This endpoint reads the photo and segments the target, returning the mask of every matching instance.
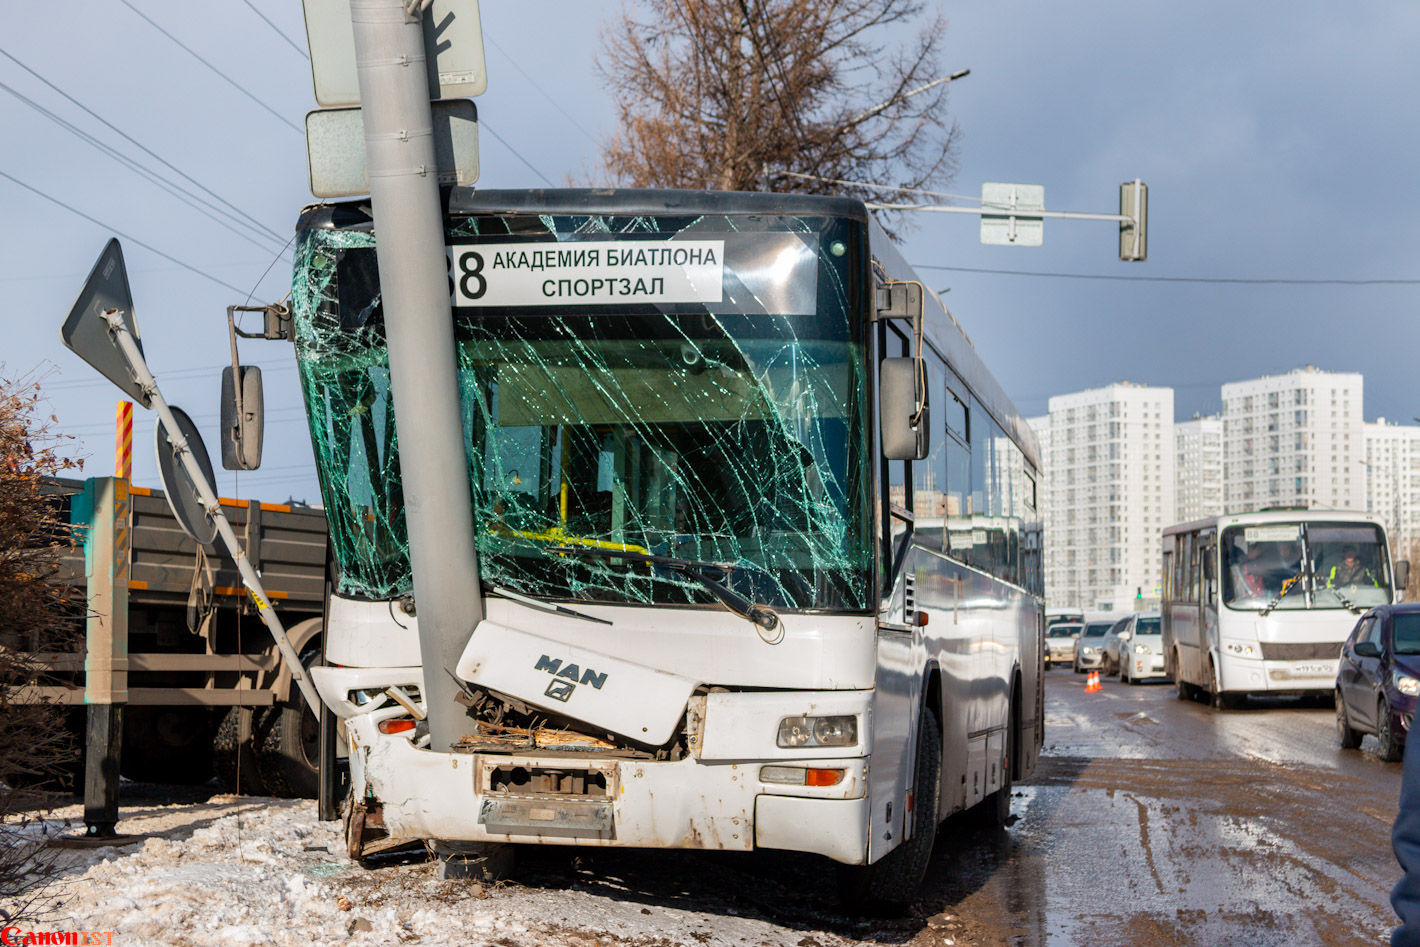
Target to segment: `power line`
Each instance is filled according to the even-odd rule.
[[[209,61],[173,35],[127,0],[118,0],[155,29],[233,87],[299,134],[304,134],[302,129],[215,66]]]
[[[550,187],[556,186],[543,174],[489,126],[486,121],[480,118],[479,123],[480,129],[488,131],[493,137],[507,148],[527,167]]]
[[[0,176],[48,201],[57,205],[84,219],[141,247],[208,280],[240,294],[244,292],[242,289],[224,281],[197,267],[176,258],[91,216],[64,202],[26,183],[0,169]]]
[[[976,203],[982,203],[982,199],[978,197],[962,195],[916,188],[874,184],[863,182],[832,178],[790,171],[778,171],[778,175],[869,189],[913,193],[968,201]]]
[[[244,3],[264,22],[293,48],[299,54],[303,57],[309,60],[309,54],[255,6],[251,0],[243,0]]]
[[[271,246],[260,243],[249,234],[238,229],[218,214],[230,219],[231,215],[207,203],[180,186],[165,178],[26,96],[4,82],[0,82],[0,90],[4,90],[30,108],[151,183],[160,188],[236,235],[269,253]],[[242,220],[235,222],[247,226]]]
[[[1420,279],[1345,279],[1241,278],[1134,276],[1025,271],[921,264],[913,264],[917,269],[936,270],[986,274],[1090,280],[1180,283],[1216,284],[1275,285],[1420,285]]]
[[[8,59],[27,73],[133,145],[249,222],[262,232],[279,241],[285,238],[219,195],[120,129],[101,115],[60,88],[48,79],[1,47],[0,55]]]
[[[569,122],[586,136],[593,144],[597,144],[595,137],[589,132],[548,93],[521,66],[496,40],[485,32],[483,37],[495,47],[532,86],[548,100]]]

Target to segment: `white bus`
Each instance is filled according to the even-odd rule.
[[[463,397],[466,452],[486,613],[455,669],[469,709],[458,744],[432,747],[420,718],[421,666],[372,227],[366,203],[309,207],[299,223],[293,305],[295,343],[335,559],[320,689],[341,716],[351,755],[351,855],[375,836],[430,840],[439,852],[458,842],[813,852],[841,863],[840,888],[849,905],[906,903],[924,872],[940,820],[973,805],[999,823],[1008,814],[1012,781],[1032,772],[1042,743],[1042,590],[1037,441],[948,313],[922,285],[860,201],[827,197],[668,191],[503,191],[454,188],[445,205],[450,278]]]
[[[1166,674],[1174,679],[1180,699],[1207,697],[1218,709],[1238,706],[1249,694],[1330,695],[1334,692],[1340,648],[1363,610],[1393,600],[1392,566],[1385,532],[1379,521],[1369,514],[1310,510],[1284,510],[1222,516],[1169,527],[1163,533],[1163,637]]]

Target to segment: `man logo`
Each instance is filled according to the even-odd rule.
[[[607,678],[607,674],[594,672],[590,668],[584,671],[575,663],[563,664],[561,659],[554,659],[542,654],[536,663],[534,669],[545,671],[553,677],[543,695],[562,702],[568,702],[578,683],[589,684],[596,689],[601,690]]]

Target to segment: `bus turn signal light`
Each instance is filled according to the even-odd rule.
[[[823,769],[811,768],[806,770],[806,786],[831,786],[836,785],[842,780],[844,771],[840,769]]]
[[[415,729],[416,723],[413,719],[405,718],[394,718],[379,722],[378,728],[381,733],[389,735],[411,731]]]

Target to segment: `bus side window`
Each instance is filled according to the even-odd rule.
[[[1161,598],[1163,602],[1173,601],[1173,579],[1172,575],[1173,555],[1172,550],[1167,549],[1162,552],[1162,582],[1163,586]]]
[[[1213,601],[1216,597],[1217,588],[1216,583],[1216,534],[1212,531],[1202,534],[1200,544],[1200,554],[1203,582],[1202,595],[1204,603]]]
[[[1174,540],[1175,547],[1173,557],[1173,596],[1175,601],[1184,601],[1185,584],[1186,558],[1184,539],[1183,535],[1175,535]]]
[[[930,432],[927,458],[913,465],[914,531],[916,541],[923,546],[941,551],[947,551],[946,519],[948,512],[948,497],[949,481],[947,457],[947,437],[943,436],[945,426],[938,412],[937,416],[928,415],[933,426]],[[928,348],[924,353],[930,402],[938,401],[945,390],[946,365]]]
[[[1190,602],[1197,602],[1199,598],[1199,579],[1197,541],[1196,534],[1190,533],[1185,538],[1187,561],[1187,593],[1186,600]]]

